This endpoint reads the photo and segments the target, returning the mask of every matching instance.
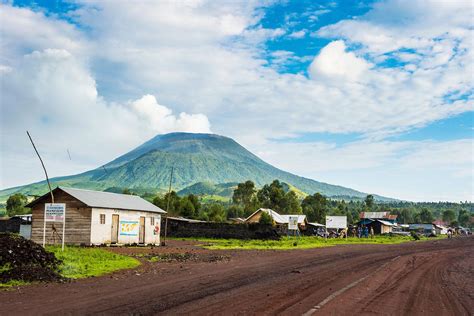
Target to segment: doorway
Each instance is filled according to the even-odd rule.
[[[119,215],[115,214],[113,214],[112,217],[112,228],[111,243],[118,243],[119,222]]]
[[[145,217],[140,217],[139,235],[139,242],[140,244],[144,244],[145,242]]]

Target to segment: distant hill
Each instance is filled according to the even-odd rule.
[[[175,133],[156,136],[133,150],[121,156],[99,168],[75,175],[50,179],[54,186],[68,186],[72,187],[114,191],[123,188],[128,188],[136,192],[148,192],[153,193],[166,191],[169,184],[170,170],[174,166],[173,189],[182,193],[209,194],[223,196],[229,195],[237,183],[249,180],[254,181],[258,187],[277,179],[292,187],[297,194],[301,196],[318,192],[327,196],[344,196],[358,198],[363,198],[367,194],[348,188],[329,184],[298,176],[274,167],[259,158],[230,138],[212,134]],[[36,195],[43,194],[48,190],[44,181],[27,185],[8,189],[0,191],[0,199],[19,191],[25,194]],[[383,197],[375,196],[380,200],[390,200]]]

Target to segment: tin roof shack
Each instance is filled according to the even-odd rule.
[[[294,214],[290,214],[282,215],[278,213],[273,210],[264,208],[260,208],[248,217],[245,219],[245,223],[258,223],[263,212],[268,213],[273,220],[275,224],[280,232],[287,232],[290,216],[298,216],[298,226],[301,230],[305,230],[307,227],[307,220],[306,215]]]
[[[160,244],[160,231],[161,215],[166,212],[138,196],[78,189],[59,187],[53,190],[55,203],[66,203],[65,226],[65,243],[78,245],[121,244]],[[26,206],[32,209],[32,226],[31,239],[38,243],[43,243],[43,231],[45,208],[45,203],[51,203],[51,195],[47,193]],[[62,222],[52,222],[46,221],[46,244],[61,243],[63,226]]]
[[[360,220],[358,224],[360,226],[367,226],[370,230],[371,226],[374,230],[374,234],[388,234],[393,232],[393,228],[398,225],[396,225],[396,221],[397,215],[390,215],[389,212],[360,212]]]
[[[439,229],[436,229],[435,225],[431,224],[409,224],[409,229],[410,231],[414,231],[418,233],[420,233],[426,236],[435,236],[441,233]]]
[[[393,229],[396,225],[396,224],[389,221],[377,219],[363,219],[357,224],[360,226],[366,226],[370,229],[371,228],[373,228],[374,232],[374,234],[388,234],[392,233]]]

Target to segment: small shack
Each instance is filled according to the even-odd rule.
[[[287,214],[282,215],[273,210],[264,208],[260,208],[248,217],[245,219],[245,223],[259,223],[262,213],[266,213],[272,218],[275,225],[281,232],[286,232],[288,229],[288,225],[290,220],[290,216],[293,217],[298,217],[298,226],[301,230],[305,230],[307,226],[307,220],[306,215],[296,214],[287,215]]]
[[[87,190],[61,187],[57,187],[53,192],[55,203],[62,203],[66,204],[65,221],[65,235],[64,240],[66,244],[87,245],[114,244],[149,244],[160,245],[161,215],[167,212],[138,196]],[[51,197],[48,193],[26,205],[32,210],[32,226],[31,239],[38,243],[43,243],[45,204],[51,203]],[[63,222],[46,222],[46,244],[61,243],[63,226]]]
[[[440,230],[436,229],[435,225],[428,223],[427,224],[423,223],[424,224],[409,224],[409,231],[413,231],[424,235],[427,236],[434,236],[440,233]]]
[[[398,215],[392,215],[388,212],[361,212],[359,216],[361,220],[358,222],[358,226],[366,226],[369,228],[373,228],[375,234],[388,234],[393,232],[393,228],[397,226],[396,221]]]
[[[16,233],[25,238],[30,240],[31,232],[31,214],[27,214],[23,215],[18,215],[10,217],[0,217],[0,232]]]

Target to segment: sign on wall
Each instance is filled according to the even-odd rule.
[[[62,203],[45,203],[44,219],[43,224],[43,247],[45,247],[46,241],[46,222],[62,222],[62,236],[61,241],[62,245],[62,249],[64,252],[65,236],[65,224],[66,208],[66,204]],[[52,228],[53,234],[57,232],[53,223]]]
[[[139,230],[139,223],[138,221],[130,220],[121,220],[120,223],[120,235],[125,236],[138,236]]]
[[[289,230],[298,230],[298,216],[289,216],[289,220],[288,227]]]
[[[48,222],[63,222],[64,220],[66,205],[63,203],[46,203],[45,206],[45,221]]]
[[[347,228],[347,216],[326,216],[326,228],[336,228],[338,229],[343,228]]]

